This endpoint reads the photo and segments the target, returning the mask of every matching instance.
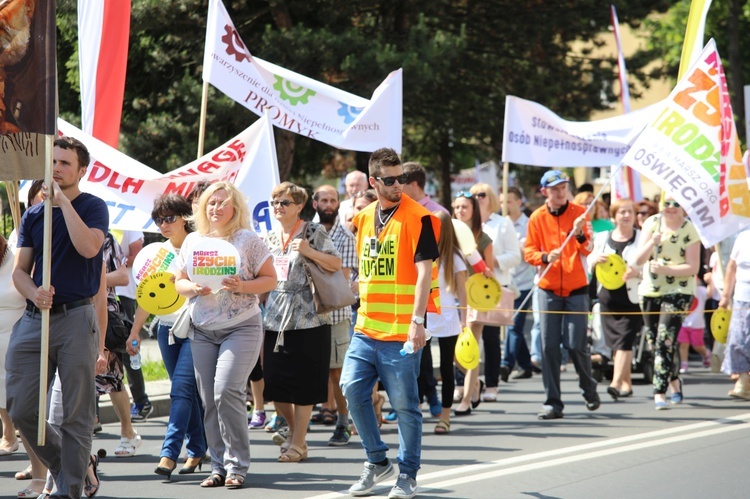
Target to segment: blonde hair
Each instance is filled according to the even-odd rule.
[[[501,207],[498,194],[495,191],[489,184],[483,183],[476,183],[469,189],[473,196],[480,192],[485,193],[489,201],[489,211],[492,213],[498,213]]]
[[[199,234],[220,237],[227,237],[242,229],[246,229],[251,230],[249,209],[247,205],[247,199],[234,184],[222,181],[213,184],[206,189],[201,195],[198,202],[198,208],[191,218],[194,223],[196,230]],[[234,209],[234,214],[231,220],[221,230],[221,232],[211,231],[210,224],[206,211],[208,202],[212,195],[220,190],[224,190],[227,194],[227,198],[223,204],[231,203]]]
[[[453,226],[452,219],[448,214],[442,211],[436,211],[432,213],[441,221],[440,235],[438,242],[439,256],[436,261],[438,268],[442,265],[446,286],[446,290],[455,294],[457,285],[455,277],[453,254],[457,254],[462,257]]]

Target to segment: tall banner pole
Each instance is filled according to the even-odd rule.
[[[39,410],[37,442],[39,446],[44,446],[46,441],[47,387],[48,386],[50,309],[41,310],[41,333],[39,397],[38,404]],[[52,197],[48,196],[44,202],[42,281],[43,288],[49,291],[51,284],[51,249]],[[52,194],[52,170],[54,141],[56,135],[45,135],[45,184]]]
[[[502,208],[502,215],[507,218],[508,215],[507,203],[508,195],[508,184],[509,166],[509,162],[503,162],[503,167],[502,190],[503,197]]]
[[[207,107],[207,102],[209,86],[209,82],[204,80],[202,90],[201,107],[199,127],[198,147],[197,154],[197,158],[202,157],[204,152],[205,128],[206,121]]]

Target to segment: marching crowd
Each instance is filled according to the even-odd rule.
[[[541,375],[545,397],[537,418],[547,420],[565,417],[559,375],[572,362],[587,410],[596,411],[601,403],[591,362],[612,367],[607,393],[614,400],[631,396],[633,352],[642,334],[653,359],[654,409],[664,410],[686,398],[680,375],[688,371],[689,348],[696,350],[706,368],[721,352],[706,346],[706,315],[718,307],[733,309],[721,370],[737,380],[728,396],[750,400],[750,259],[738,250],[750,239],[748,230],[722,243],[722,254],[707,251],[685,211],[667,194],[659,204],[646,200],[606,200],[581,187],[575,192],[566,174],[550,169],[540,179],[543,204],[531,211],[521,189],[510,186],[504,195],[483,182],[456,194],[448,210],[426,195],[426,171],[419,163],[403,163],[392,149],[374,151],[366,174],[357,170],[346,175],[344,201],[333,186],[321,185],[312,194],[313,222],[301,218],[309,196],[304,188],[285,181],[272,190],[270,205],[277,227],[262,238],[254,230],[245,195],[229,182],[200,183],[188,197],[168,193],[155,200],[151,217],[177,261],[173,287],[187,301],[178,311],[152,317],[151,326],[171,382],[169,420],[155,474],[171,477],[184,445],[188,456],[178,473],[187,474],[210,468],[200,487],[242,488],[250,468],[249,430],[265,428],[279,447],[279,463],[296,463],[308,459],[307,432],[310,421],[332,426],[329,446],[344,446],[357,433],[366,455],[362,476],[348,489],[352,496],[368,495],[377,484],[396,473],[378,429],[385,422],[399,425],[398,476],[389,498],[416,496],[421,457],[422,403],[437,420],[433,433],[450,434],[452,418],[468,417],[480,403],[500,401],[499,382]],[[91,454],[92,433],[101,429],[96,415],[97,397],[108,393],[122,425],[115,457],[133,457],[142,441],[132,423],[147,419],[152,410],[140,370],[129,361],[140,352],[141,331],[151,314],[135,302],[132,262],[143,245],[143,233],[108,230],[108,209],[102,200],[77,188],[90,160],[86,147],[76,139],[63,137],[55,141],[52,185],[34,182],[21,223],[8,242],[0,238],[0,415],[3,427],[0,456],[19,450],[18,430],[31,464],[15,477],[32,481],[17,497],[95,497],[99,491],[98,456]],[[240,255],[237,273],[225,276],[216,290],[190,279],[188,255],[208,238],[230,243]],[[466,281],[475,272],[497,279],[506,297],[493,312],[474,310],[467,295]],[[327,310],[320,305],[312,273],[341,274],[350,285],[353,304]],[[454,362],[458,336],[466,328],[483,347],[483,374]],[[43,201],[53,196],[51,269],[43,262]],[[50,386],[45,445],[37,445],[38,385]],[[43,310],[49,310],[49,378],[40,380],[40,342]],[[459,244],[458,229],[471,232],[483,265],[470,265]],[[440,384],[433,376],[432,342],[439,343]],[[527,309],[533,309],[530,342],[525,335]],[[590,329],[601,329],[603,339],[591,347]],[[116,342],[113,323],[127,328]],[[401,353],[409,341],[417,354]],[[123,381],[127,378],[133,398],[132,406]],[[176,334],[187,319],[187,335]],[[387,396],[391,412],[382,413]],[[599,312],[588,318],[593,304]]]

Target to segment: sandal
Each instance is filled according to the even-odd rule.
[[[100,480],[98,474],[98,466],[99,460],[98,456],[92,454],[90,457],[90,463],[89,467],[93,467],[93,473],[96,483],[93,483],[87,472],[85,480],[84,494],[88,497],[92,497],[96,496],[100,487]]]
[[[32,468],[30,464],[25,470],[17,472],[15,475],[15,479],[18,480],[29,480],[33,478],[33,477],[31,473]]]
[[[451,427],[450,421],[441,419],[442,420],[439,420],[434,429],[434,433],[437,434],[448,434],[450,431],[450,425]]]
[[[206,488],[220,487],[225,485],[225,477],[219,474],[215,473],[208,477],[203,480],[200,484],[201,487]]]
[[[245,479],[244,476],[237,474],[229,474],[226,478],[225,483],[226,489],[239,489],[243,487]]]
[[[278,462],[298,462],[303,461],[308,459],[308,451],[307,446],[301,448],[295,445],[290,445],[286,451],[278,457]]]
[[[121,437],[120,442],[114,451],[115,457],[121,458],[124,457],[130,457],[134,456],[138,447],[140,447],[142,440],[141,436],[134,431],[135,435],[133,438]]]
[[[311,418],[311,423],[321,423],[325,425],[331,425],[335,423],[337,419],[335,411],[328,408],[321,408],[319,412],[315,414]]]
[[[35,499],[39,497],[39,495],[43,493],[45,484],[46,484],[46,479],[32,479],[30,485],[24,489],[18,492],[17,497],[20,498],[33,498]]]

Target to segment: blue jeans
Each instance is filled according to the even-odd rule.
[[[187,436],[186,446],[188,457],[204,457],[207,446],[204,429],[202,404],[198,393],[191,348],[191,343],[189,338],[180,339],[175,337],[175,345],[168,345],[170,326],[159,323],[157,331],[157,338],[162,357],[171,382],[170,396],[171,402],[168,425],[162,447],[161,456],[177,461],[179,457],[183,442]]]
[[[526,371],[531,370],[530,353],[524,335],[524,330],[526,319],[526,313],[517,313],[514,320],[514,325],[507,328],[505,340],[504,357],[500,365],[512,369],[517,362],[519,369]],[[514,307],[517,311],[523,303],[530,291],[531,290],[520,290],[520,296],[514,300]]]
[[[397,414],[399,437],[399,449],[398,458],[400,472],[415,478],[420,467],[422,426],[422,417],[419,407],[417,382],[420,366],[421,350],[413,355],[400,356],[399,351],[402,347],[401,342],[388,342],[375,340],[357,332],[352,339],[347,352],[342,370],[340,385],[347,401],[349,412],[355,424],[366,453],[368,463],[379,463],[386,459],[388,448],[381,438],[373,406],[372,395],[373,388],[379,377],[385,387],[390,402]]]

